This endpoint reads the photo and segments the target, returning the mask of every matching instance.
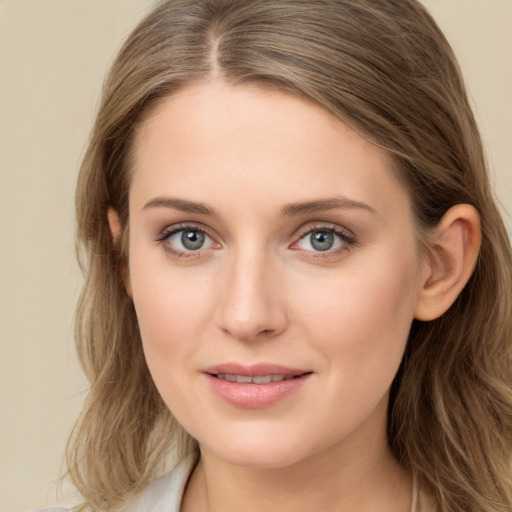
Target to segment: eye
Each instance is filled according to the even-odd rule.
[[[193,226],[174,226],[164,231],[158,239],[159,242],[163,244],[166,250],[175,255],[184,255],[202,250],[211,248],[215,243],[211,237],[201,228]]]
[[[210,237],[203,232],[197,229],[185,229],[176,232],[172,235],[168,237],[169,242],[177,247],[182,250],[196,251],[202,248],[209,241],[211,241]]]
[[[306,234],[305,233],[295,245],[296,248],[307,251],[322,252],[335,252],[351,246],[354,242],[352,238],[346,234],[332,227],[310,229]]]

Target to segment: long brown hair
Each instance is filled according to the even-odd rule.
[[[251,83],[278,89],[319,104],[379,146],[387,150],[410,193],[420,236],[436,225],[451,206],[466,202],[480,212],[483,238],[479,260],[470,281],[448,312],[433,322],[414,321],[403,362],[393,385],[389,408],[388,439],[396,458],[414,473],[420,485],[443,512],[510,512],[512,508],[512,261],[510,243],[489,186],[483,148],[456,59],[446,39],[425,9],[417,0],[172,0],[162,2],[131,34],[114,63],[105,84],[100,109],[82,165],[76,196],[78,225],[77,245],[86,279],[77,312],[76,339],[82,363],[92,387],[67,449],[69,473],[92,510],[117,510],[154,477],[170,448],[178,450],[178,458],[197,447],[171,416],[155,388],[145,362],[135,312],[122,284],[122,269],[128,255],[126,248],[127,229],[118,244],[114,244],[108,227],[107,210],[112,205],[120,215],[122,226],[127,226],[130,154],[136,124],[163,99],[185,85],[218,77],[234,84]]]

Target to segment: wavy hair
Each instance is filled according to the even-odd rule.
[[[198,446],[179,426],[157,392],[145,362],[134,308],[122,285],[127,258],[127,228],[116,245],[113,241],[106,216],[110,206],[119,212],[122,227],[127,226],[132,141],[138,123],[164,99],[186,85],[219,77],[232,84],[250,83],[277,89],[320,105],[392,155],[397,172],[410,193],[420,238],[436,226],[448,208],[460,203],[472,204],[481,215],[482,247],[474,274],[452,307],[436,321],[413,323],[404,359],[392,386],[388,423],[388,443],[399,462],[414,473],[420,485],[442,512],[510,512],[512,508],[512,261],[510,243],[489,184],[482,143],[456,59],[441,30],[417,0],[170,0],[161,2],[131,34],[113,64],[104,86],[101,104],[81,168],[76,195],[79,257],[86,279],[77,310],[76,340],[81,362],[92,387],[68,445],[68,470],[86,505],[96,511],[117,511],[161,470],[170,450],[176,450],[178,459]]]

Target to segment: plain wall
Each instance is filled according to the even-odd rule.
[[[81,280],[74,258],[73,235],[74,227],[73,198],[77,169],[92,121],[105,71],[124,38],[150,5],[150,0],[0,0],[0,395],[0,512],[19,512],[58,502],[55,483],[60,473],[66,439],[83,401],[87,387],[73,351],[73,311]],[[512,0],[425,0],[447,35],[459,57],[485,138],[497,193],[506,209],[512,213],[512,58]]]

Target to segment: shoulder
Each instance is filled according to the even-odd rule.
[[[179,512],[184,491],[190,475],[197,462],[197,457],[191,454],[170,472],[156,480],[146,488],[136,500],[130,508],[130,512]],[[55,512],[61,512],[60,510]]]
[[[197,462],[197,456],[191,455],[177,465],[173,470],[159,478],[150,484],[128,507],[129,512],[179,512],[184,491],[189,477]],[[80,512],[80,508],[70,508],[54,507],[35,510],[34,512]]]

